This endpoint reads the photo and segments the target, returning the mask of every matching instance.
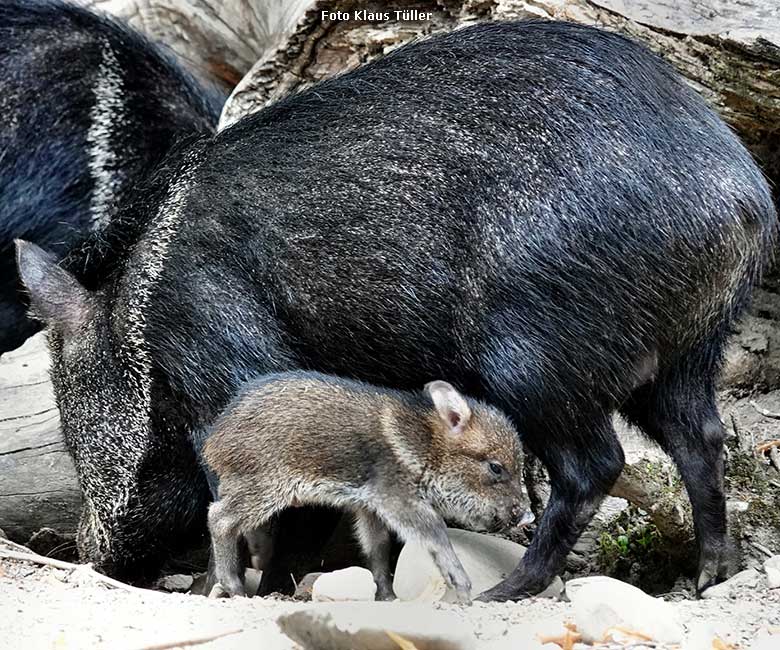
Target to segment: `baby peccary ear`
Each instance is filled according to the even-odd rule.
[[[16,239],[16,255],[19,275],[30,296],[31,316],[49,325],[55,326],[67,333],[74,332],[86,321],[89,315],[89,300],[88,293],[71,274],[58,266],[55,256],[32,243]]]
[[[426,384],[425,389],[431,398],[439,416],[452,434],[461,434],[471,418],[471,411],[465,399],[453,386],[446,382],[439,380]]]

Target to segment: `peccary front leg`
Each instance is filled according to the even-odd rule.
[[[477,598],[482,601],[498,601],[517,600],[541,592],[563,568],[566,557],[594,515],[603,499],[624,467],[624,454],[607,415],[603,415],[588,423],[571,423],[565,432],[536,431],[532,429],[526,432],[526,441],[531,449],[544,463],[549,473],[551,482],[551,494],[531,544],[517,568],[503,581]],[[549,440],[555,440],[555,444],[548,444]]]
[[[390,566],[390,554],[392,546],[392,539],[389,530],[379,518],[370,511],[364,509],[356,512],[355,530],[362,550],[368,560],[369,566],[377,586],[377,600],[393,600],[395,596],[392,586]]]
[[[242,596],[246,594],[242,577],[243,571],[238,550],[239,532],[238,522],[223,499],[210,504],[208,515],[208,524],[211,535],[216,577],[218,582],[227,593],[232,596]]]
[[[459,603],[468,605],[471,601],[471,581],[457,556],[446,532],[446,525],[441,515],[429,506],[404,503],[399,505],[391,512],[385,508],[377,513],[401,538],[404,542],[414,539],[423,543],[448,586],[454,589]]]

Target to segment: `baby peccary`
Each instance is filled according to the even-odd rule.
[[[258,546],[270,541],[269,523],[285,508],[306,505],[324,505],[350,510],[356,515],[356,531],[382,599],[393,598],[390,574],[391,530],[403,541],[414,539],[424,543],[447,583],[454,588],[460,602],[469,602],[471,584],[447,537],[445,519],[475,530],[499,530],[530,521],[522,488],[518,436],[508,419],[496,409],[463,396],[447,382],[433,381],[421,392],[402,392],[316,373],[296,372],[271,375],[248,385],[218,419],[205,445],[204,457],[219,479],[218,500],[211,505],[208,516],[218,580],[229,595],[244,595],[238,549],[239,535],[246,537],[254,555],[267,555]]]

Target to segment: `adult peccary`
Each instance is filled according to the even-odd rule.
[[[390,558],[392,530],[404,541],[416,539],[426,547],[446,582],[454,589],[460,602],[470,602],[471,582],[449,541],[444,518],[471,529],[500,531],[532,521],[521,481],[519,437],[505,415],[487,405],[465,397],[445,381],[430,382],[422,393],[390,390],[361,382],[310,372],[290,372],[268,375],[245,386],[217,420],[204,445],[203,456],[218,479],[218,500],[210,505],[208,519],[219,582],[229,595],[245,595],[238,544],[241,535],[249,541],[254,556],[266,564],[273,556],[273,522],[285,509],[305,505],[329,506],[354,512],[357,537],[368,561],[381,599],[393,598]]]
[[[13,239],[21,238],[38,243],[60,256],[87,232],[104,228],[116,203],[126,203],[133,184],[159,162],[177,140],[192,134],[212,131],[216,124],[223,99],[218,92],[202,88],[170,55],[117,21],[56,0],[5,0],[0,3],[0,265],[0,353],[15,348],[38,328],[27,316],[15,267]]]
[[[181,529],[202,497],[193,454],[181,459],[187,434],[198,448],[204,430],[245,380],[266,372],[303,367],[405,389],[441,376],[508,413],[524,441],[546,466],[553,484],[550,499],[531,544],[515,572],[484,597],[507,600],[538,591],[549,582],[623,466],[623,454],[610,420],[620,410],[674,457],[691,499],[700,551],[699,589],[723,577],[725,532],[722,452],[724,434],[715,402],[715,382],[730,325],[743,309],[772,249],[778,222],[765,179],[736,137],[672,69],[645,49],[620,36],[568,23],[535,22],[477,25],[401,48],[379,61],[290,97],[193,146],[178,158],[165,198],[111,280],[90,292],[33,246],[21,245],[18,260],[35,309],[50,322],[55,384],[65,431],[78,461],[86,502],[81,534],[81,554],[104,568],[132,562],[168,531]]]

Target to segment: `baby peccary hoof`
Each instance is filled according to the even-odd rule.
[[[471,605],[472,601],[471,596],[471,591],[472,587],[471,580],[465,572],[449,573],[449,583],[456,593],[456,603],[463,605]]]
[[[246,596],[244,585],[238,582],[227,587],[218,582],[217,581],[208,593],[208,598],[214,599],[221,598],[227,598],[235,596]]]

